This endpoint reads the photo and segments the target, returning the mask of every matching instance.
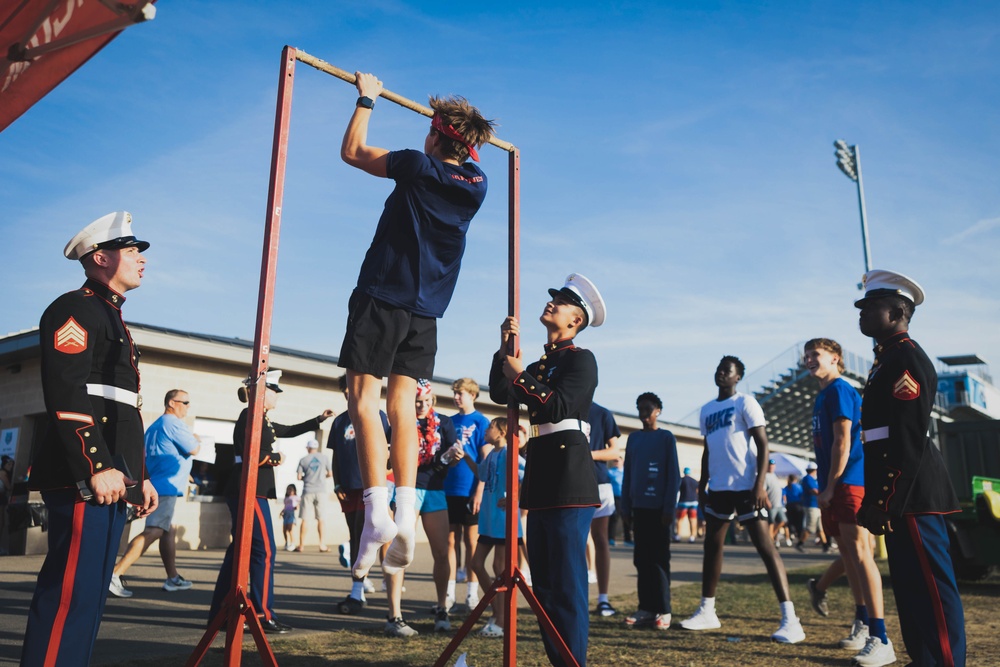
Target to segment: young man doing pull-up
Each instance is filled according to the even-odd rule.
[[[430,98],[434,114],[422,151],[410,150],[392,151],[367,145],[368,124],[383,83],[372,74],[356,73],[359,98],[344,136],[340,154],[345,162],[377,177],[393,179],[396,184],[384,208],[349,303],[347,328],[338,363],[347,370],[350,418],[355,427],[364,492],[365,522],[353,574],[363,578],[375,561],[380,546],[392,541],[382,565],[385,572],[394,574],[412,562],[416,519],[414,506],[417,463],[417,438],[414,402],[418,377],[432,377],[436,347],[436,319],[442,316],[453,294],[465,246],[465,236],[470,222],[486,197],[486,175],[469,158],[478,162],[477,149],[492,137],[493,122],[486,119],[463,98]],[[386,408],[393,433],[391,461],[397,487],[395,522],[390,517],[385,483],[386,441],[379,413],[382,382],[388,376]]]

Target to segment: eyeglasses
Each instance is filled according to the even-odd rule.
[[[171,401],[174,402],[180,403],[184,405],[189,405],[190,403],[190,401],[181,401],[174,399]]]

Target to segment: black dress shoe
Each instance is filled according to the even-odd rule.
[[[286,624],[280,622],[273,618],[269,620],[261,620],[261,624],[265,633],[272,634],[283,634],[293,631],[292,627]]]

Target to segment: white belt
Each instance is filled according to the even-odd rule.
[[[581,431],[589,438],[591,428],[589,423],[581,420],[573,419],[566,419],[558,422],[533,425],[531,427],[532,437],[547,435],[558,432],[570,430],[577,430]]]
[[[87,384],[87,391],[89,395],[101,397],[128,405],[137,408],[141,408],[142,404],[142,398],[140,394],[114,386],[99,384]]]
[[[889,427],[887,426],[870,429],[862,431],[862,441],[866,443],[890,438],[889,437]]]

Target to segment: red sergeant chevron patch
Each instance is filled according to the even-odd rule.
[[[85,351],[87,347],[87,332],[82,326],[78,324],[74,318],[70,317],[55,333],[54,338],[54,344],[55,350],[68,354],[77,354]]]
[[[905,371],[893,385],[893,396],[900,400],[913,400],[919,397],[921,388],[919,384],[908,371]]]

